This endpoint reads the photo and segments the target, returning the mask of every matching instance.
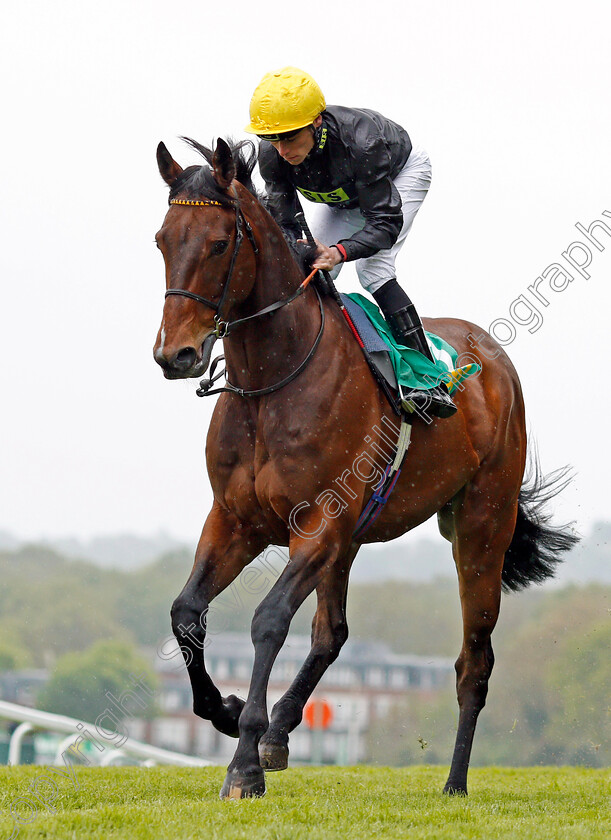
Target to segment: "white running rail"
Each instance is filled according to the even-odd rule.
[[[59,745],[54,763],[58,765],[62,763],[62,755],[80,735],[77,725],[95,732],[95,726],[69,717],[42,711],[0,700],[0,717],[20,722],[10,738],[8,761],[11,765],[19,765],[21,757],[21,746],[25,735],[35,731],[48,731],[67,735]],[[108,752],[100,760],[100,764],[105,765],[111,764],[121,757],[130,756],[141,759],[141,763],[149,766],[156,763],[186,766],[210,766],[212,762],[191,756],[156,747],[128,738],[119,749],[108,746]]]

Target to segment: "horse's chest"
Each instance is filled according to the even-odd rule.
[[[266,520],[273,511],[273,498],[277,496],[283,482],[282,468],[272,456],[265,446],[256,443],[255,439],[245,435],[240,441],[239,447],[234,440],[234,446],[225,448],[222,458],[216,458],[214,469],[218,492],[227,507],[232,510],[241,518],[260,525],[262,520]]]
[[[292,413],[287,417],[277,410],[257,419],[258,423],[243,422],[238,424],[235,416],[226,418],[219,435],[220,451],[215,449],[216,457],[215,470],[219,495],[227,507],[235,512],[241,519],[249,521],[257,527],[266,526],[278,537],[284,537],[292,508],[306,497],[310,498],[322,480],[318,475],[321,466],[319,437],[315,429],[309,430]]]

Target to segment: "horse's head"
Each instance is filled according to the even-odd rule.
[[[219,334],[218,323],[226,319],[230,309],[245,299],[251,292],[255,276],[255,258],[252,243],[241,244],[244,227],[250,232],[239,205],[239,197],[247,195],[247,191],[236,181],[236,160],[228,144],[220,138],[213,152],[189,140],[208,160],[212,166],[192,166],[184,170],[173,159],[163,143],[158,145],[157,158],[160,173],[170,188],[170,208],[156,237],[156,242],[164,257],[166,272],[166,297],[161,324],[154,348],[154,357],[168,379],[199,377],[207,368],[215,336]],[[239,159],[248,176],[254,162]]]

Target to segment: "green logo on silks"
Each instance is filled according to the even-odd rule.
[[[344,189],[340,187],[333,191],[326,193],[312,191],[297,187],[300,193],[307,199],[313,202],[321,203],[336,204],[348,201],[350,198]]]
[[[322,150],[326,144],[328,131],[326,127],[323,127],[321,131],[320,138],[320,140],[318,144],[318,150]]]

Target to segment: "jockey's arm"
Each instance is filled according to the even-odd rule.
[[[384,156],[378,152],[373,156],[370,149],[358,158],[356,186],[360,211],[365,219],[365,226],[348,238],[340,241],[346,253],[346,260],[350,261],[368,257],[378,252],[392,247],[400,234],[403,224],[402,204],[400,195],[385,167]]]

